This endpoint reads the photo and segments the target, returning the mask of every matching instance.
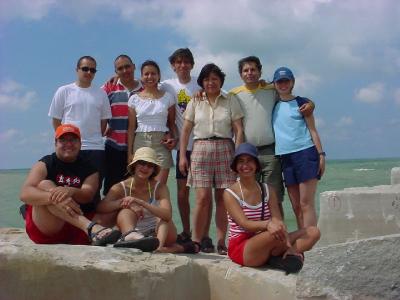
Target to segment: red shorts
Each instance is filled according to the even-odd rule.
[[[84,245],[89,245],[89,240],[87,234],[80,229],[66,222],[60,231],[56,234],[52,236],[48,236],[41,232],[34,222],[32,216],[32,206],[27,205],[25,221],[26,231],[30,239],[34,242],[38,244],[61,244]],[[94,216],[95,212],[92,212],[84,214],[87,218],[91,220]]]
[[[243,254],[245,245],[248,239],[249,239],[254,236],[254,233],[243,233],[236,237],[234,237],[229,239],[228,251],[228,255],[231,259],[234,262],[243,266],[244,264]]]

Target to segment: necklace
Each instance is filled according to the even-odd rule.
[[[242,188],[240,180],[240,178],[237,178],[237,181],[239,185],[239,187],[241,194],[242,200],[247,203],[244,198],[244,194]],[[258,184],[257,186],[261,193],[261,191],[260,187]]]
[[[129,194],[132,198],[132,191],[134,180],[134,178],[132,178],[130,184],[130,189]],[[149,199],[151,199],[151,186],[149,180],[147,183],[149,195]]]

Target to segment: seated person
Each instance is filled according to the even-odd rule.
[[[127,169],[131,176],[125,180],[112,186],[106,196],[97,207],[98,213],[107,213],[118,212],[117,219],[117,226],[121,229],[122,235],[119,241],[115,243],[114,247],[119,247],[136,248],[146,252],[152,252],[150,251],[177,253],[183,252],[194,253],[194,245],[191,241],[182,245],[176,243],[177,237],[176,229],[172,219],[172,210],[168,187],[155,179],[161,168],[160,164],[157,160],[156,152],[152,148],[146,147],[142,147],[136,151],[132,160]]]
[[[109,243],[113,243],[120,237],[121,232],[104,227],[91,220],[95,218],[95,209],[98,199],[94,199],[98,188],[98,173],[95,167],[79,155],[81,146],[81,137],[79,129],[75,125],[65,124],[57,128],[55,134],[55,153],[43,157],[33,166],[21,188],[20,198],[26,205],[26,213],[25,218],[27,234],[32,241],[39,244],[78,244],[85,245],[90,243],[99,246],[104,246]]]
[[[268,264],[275,268],[281,269],[289,273],[296,273],[303,267],[303,252],[311,249],[315,243],[319,240],[320,232],[318,228],[314,226],[307,227],[288,233],[282,219],[274,190],[266,184],[259,184],[256,180],[256,174],[261,168],[256,147],[248,143],[243,143],[237,149],[231,167],[238,175],[237,182],[223,192],[224,201],[229,217],[229,235],[228,256],[235,262],[244,266],[256,267]]]

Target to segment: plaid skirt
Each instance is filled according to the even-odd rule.
[[[236,174],[229,168],[234,154],[234,142],[230,139],[222,139],[220,140],[195,140],[191,156],[191,161],[188,176],[187,185],[196,188],[226,188],[232,185],[236,179]]]

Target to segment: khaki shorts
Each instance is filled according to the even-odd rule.
[[[142,147],[149,147],[155,150],[157,154],[157,160],[160,165],[162,169],[170,169],[173,165],[173,160],[172,156],[171,151],[166,148],[161,142],[164,137],[165,133],[156,131],[154,132],[137,132],[135,136],[134,145],[134,153],[138,149]]]
[[[259,154],[258,158],[259,158],[261,165],[261,171],[258,177],[259,180],[272,186],[277,194],[278,201],[281,202],[283,201],[284,192],[284,188],[282,176],[282,171],[281,162],[279,157],[275,156],[275,144],[272,145],[257,147]]]

